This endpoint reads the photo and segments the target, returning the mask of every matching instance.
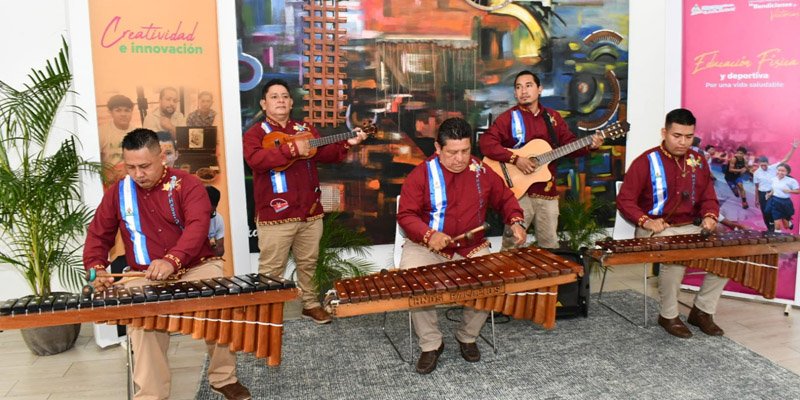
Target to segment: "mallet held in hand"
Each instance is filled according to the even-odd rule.
[[[119,277],[122,278],[141,277],[145,277],[145,272],[129,272],[127,273],[108,273],[102,276],[105,277],[110,277],[115,278]],[[91,269],[86,271],[85,278],[88,282],[93,282],[97,277],[97,269]]]
[[[491,226],[488,222],[484,222],[483,224],[464,233],[452,238],[450,242],[453,243],[455,242],[457,246],[461,245],[457,242],[464,239],[468,240],[472,240],[476,233],[486,230]]]

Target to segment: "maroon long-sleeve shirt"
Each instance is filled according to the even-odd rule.
[[[83,255],[84,268],[106,267],[109,263],[108,254],[115,241],[117,230],[121,232],[125,250],[126,261],[133,270],[144,271],[150,266],[144,260],[163,259],[171,263],[177,272],[200,264],[202,260],[215,256],[207,241],[212,208],[205,188],[198,178],[181,170],[166,168],[158,183],[149,189],[143,189],[134,183],[132,194],[136,196],[135,207],[131,201],[122,212],[120,205],[120,185],[124,185],[124,178],[107,188],[88,229]],[[138,222],[130,227],[124,222],[136,220],[138,215]]]
[[[667,223],[674,225],[692,223],[697,218],[708,216],[719,217],[719,205],[709,167],[706,158],[693,150],[688,150],[684,156],[677,157],[667,152],[663,145],[646,151],[634,160],[626,173],[621,187],[616,199],[618,210],[627,220],[640,226],[649,218],[653,219],[664,218]]]
[[[318,147],[315,155],[308,159],[299,159],[293,144],[285,143],[276,148],[264,149],[261,142],[267,133],[261,124],[256,124],[246,132],[243,138],[243,150],[245,160],[252,170],[255,207],[258,223],[272,224],[313,220],[323,217],[323,210],[320,198],[319,180],[316,162],[332,163],[341,162],[345,158],[348,147],[345,141]],[[292,135],[311,132],[316,139],[320,137],[318,131],[308,123],[292,120],[287,121],[286,127],[282,127],[275,121],[268,118],[265,123],[270,131],[277,131]],[[281,174],[273,172],[274,168],[284,166],[294,159],[298,159]]]
[[[509,162],[513,153],[507,149],[514,147],[517,141],[512,132],[513,111],[520,111],[525,129],[525,144],[534,139],[546,140],[554,148],[561,147],[578,139],[572,132],[558,112],[540,104],[536,115],[524,107],[515,106],[499,115],[485,133],[481,135],[479,142],[480,151],[483,155],[500,162]],[[551,181],[534,183],[528,189],[528,194],[543,197],[554,198],[558,196],[555,183],[556,169],[556,162],[551,162],[548,167],[553,177]],[[550,116],[552,126],[558,140],[558,145],[553,144],[545,122],[543,109]],[[578,157],[589,154],[589,149],[583,148],[567,155],[570,157]]]
[[[479,160],[473,157],[468,168],[459,173],[452,173],[442,166],[440,179],[432,180],[430,162],[439,156],[433,155],[417,167],[408,175],[403,183],[397,217],[400,226],[410,240],[424,245],[436,230],[455,237],[484,224],[487,208],[491,207],[501,213],[506,224],[523,220],[523,213],[513,193],[504,184],[499,176],[490,169],[482,165]],[[477,249],[485,247],[488,243],[484,238],[484,231],[474,234],[473,240],[464,241],[457,247],[453,244],[443,249],[439,253],[450,259],[456,252],[466,258]],[[444,188],[440,201],[446,205],[442,214],[435,216],[433,204],[438,201],[432,192],[438,180]]]

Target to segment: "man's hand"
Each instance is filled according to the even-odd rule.
[[[511,225],[511,229],[513,233],[515,240],[515,245],[519,246],[524,244],[527,239],[527,233],[525,229],[520,225],[515,223]]]
[[[438,231],[436,231],[430,237],[427,244],[429,248],[433,250],[438,251],[444,248],[451,243],[452,239],[449,235]]]
[[[717,224],[717,222],[714,218],[708,217],[706,217],[702,219],[701,227],[709,232],[714,232],[716,228]]]
[[[114,278],[109,276],[107,271],[102,269],[96,269],[96,276],[95,281],[91,282],[96,292],[101,292],[112,287],[113,286]]]
[[[161,117],[160,118],[160,125],[164,130],[169,131],[169,132],[174,134],[175,132],[175,127],[172,122],[170,117],[163,116]]]
[[[604,142],[604,138],[598,134],[594,134],[592,138],[592,143],[589,148],[593,150],[599,148],[603,143]]]
[[[306,139],[298,139],[294,141],[294,143],[296,148],[299,156],[304,157],[308,156],[310,153],[311,147],[308,140]]]
[[[347,140],[347,143],[353,146],[357,145],[363,141],[368,137],[368,134],[365,132],[360,128],[357,128],[352,131],[358,135],[354,137]]]
[[[515,166],[525,174],[530,174],[534,172],[538,166],[538,163],[535,159],[531,159],[527,157],[521,156],[516,159]]]
[[[173,265],[170,263],[162,259],[157,259],[152,261],[145,273],[145,278],[151,280],[166,280],[174,271]]]
[[[650,219],[645,222],[642,226],[643,228],[651,231],[656,234],[660,233],[670,226],[667,222],[660,218],[658,219]]]

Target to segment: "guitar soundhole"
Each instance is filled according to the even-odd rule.
[[[281,143],[280,140],[274,140],[274,143],[275,147],[280,147]]]

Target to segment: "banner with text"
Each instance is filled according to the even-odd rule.
[[[222,167],[226,166],[220,98],[220,75],[216,2],[212,0],[182,0],[178,1],[134,0],[114,1],[90,0],[90,22],[101,158],[106,167],[107,184],[124,175],[120,144],[125,134],[135,128],[144,127],[158,132],[168,165],[190,172],[221,194],[217,210],[218,217],[209,234],[209,240],[230,255],[229,228],[218,224],[228,220],[227,181]],[[225,273],[233,273],[232,262],[226,261]]]
[[[800,102],[792,100],[800,88],[800,44],[796,39],[800,31],[800,2],[768,0],[694,0],[683,2],[683,55],[682,104],[697,116],[696,136],[702,139],[698,146],[706,152],[716,179],[715,187],[720,203],[724,229],[780,230],[797,233],[797,212],[800,196],[781,190],[792,186],[791,169],[800,166],[800,157],[793,154],[800,141]],[[794,300],[797,263],[797,255],[783,255],[779,264],[777,298]],[[752,294],[756,292],[731,282],[725,290]],[[683,283],[698,286],[702,283],[702,276],[688,274]]]

